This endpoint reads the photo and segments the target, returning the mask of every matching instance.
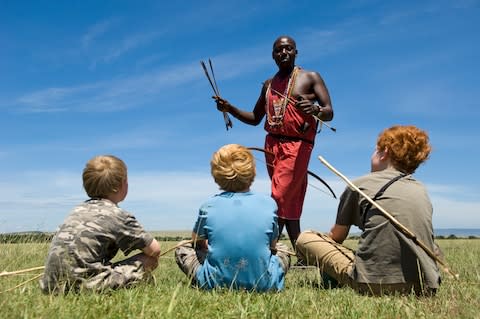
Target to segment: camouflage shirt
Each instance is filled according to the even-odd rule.
[[[79,287],[93,277],[104,278],[110,277],[113,270],[111,260],[120,249],[126,256],[135,249],[142,249],[152,243],[153,237],[147,233],[134,217],[107,199],[91,199],[74,208],[55,235],[52,241],[50,249],[46,260],[44,276],[40,283],[42,290],[46,292],[64,291]],[[136,268],[141,268],[141,264],[137,264]]]

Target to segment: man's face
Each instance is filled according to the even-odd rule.
[[[295,60],[297,52],[295,43],[292,39],[284,37],[279,39],[275,42],[273,47],[272,56],[279,68],[292,68],[295,64]]]

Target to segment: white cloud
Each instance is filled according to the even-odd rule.
[[[77,86],[49,88],[43,89],[25,94],[17,99],[15,103],[23,112],[48,112],[59,111],[82,112],[112,112],[141,106],[155,97],[168,94],[171,89],[179,85],[193,80],[201,75],[198,71],[199,66],[188,63],[183,65],[178,65],[168,69],[160,69],[141,75],[101,82],[82,84]]]
[[[148,230],[187,230],[192,227],[201,203],[214,194],[219,192],[218,188],[207,171],[176,172],[146,171],[144,172],[130,172],[129,177],[130,190],[127,199],[119,205],[133,213]],[[62,171],[51,171],[49,172],[29,172],[6,177],[0,185],[2,195],[0,216],[0,232],[35,230],[43,230],[52,231],[60,224],[71,209],[87,198],[81,186],[81,176],[77,173]],[[458,199],[455,194],[443,193],[447,185],[430,186],[434,211],[433,223],[435,228],[480,228],[480,203],[478,199],[466,201]],[[310,186],[308,189],[301,223],[303,229],[315,229],[326,232],[335,221],[338,201]],[[251,190],[269,195],[270,189],[268,177],[258,176]],[[332,186],[338,198],[346,186],[337,179],[333,178],[326,181]],[[324,187],[318,183],[311,181],[320,188]],[[442,194],[437,196],[437,190],[442,190]]]
[[[101,59],[107,63],[111,62],[116,59],[122,55],[139,47],[150,43],[162,34],[162,32],[147,32],[145,33],[131,34],[122,39],[119,44],[113,46],[109,49],[107,54]]]
[[[95,40],[103,35],[109,31],[113,26],[115,22],[115,20],[111,19],[107,20],[97,23],[89,28],[87,32],[81,37],[81,43],[83,48],[86,49],[90,48],[91,45]]]
[[[458,200],[454,197],[441,197],[433,196],[432,201],[434,210],[433,217],[434,228],[480,228],[480,203],[478,199],[470,201],[466,201]]]

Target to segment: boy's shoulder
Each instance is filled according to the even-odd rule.
[[[270,204],[276,206],[275,200],[269,195],[261,193],[254,192],[248,191],[250,192],[244,192],[240,193],[234,192],[222,192],[214,195],[209,198],[203,203],[202,207],[208,206],[216,203],[225,201],[234,200],[253,202],[260,204],[264,203],[265,205]]]
[[[68,238],[73,237],[68,234],[78,234],[80,233],[87,237],[92,236],[96,238],[95,234],[102,233],[116,232],[122,229],[128,229],[132,225],[132,221],[136,221],[135,217],[111,202],[100,200],[88,200],[73,208],[71,212],[59,228],[58,232],[62,238]]]
[[[111,202],[103,200],[88,200],[73,208],[71,212],[67,218],[66,222],[70,221],[81,222],[96,222],[97,220],[101,220],[104,222],[110,218],[113,219],[125,219],[130,214]]]

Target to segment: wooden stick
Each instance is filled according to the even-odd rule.
[[[214,81],[213,83],[209,73],[208,72],[206,65],[204,61],[200,61],[200,63],[209,82],[212,88],[215,95],[215,96],[220,97],[220,93],[219,93],[217,84],[214,76],[212,64],[210,59],[209,58],[210,67]],[[223,112],[224,121],[226,126],[227,132],[230,126],[230,128],[233,126],[230,118],[227,113],[228,112]]]
[[[288,251],[290,250],[286,250],[279,248],[275,248],[276,251],[288,254],[292,256],[296,256],[296,253],[294,252]]]
[[[26,269],[23,269],[15,271],[8,272],[4,271],[0,273],[0,277],[8,276],[26,273],[29,272],[38,270],[42,270],[46,267],[44,266],[39,266],[30,268]],[[175,246],[167,250],[159,255],[161,257],[175,249],[186,244],[192,243],[192,240],[189,240],[189,241],[178,244]]]
[[[40,270],[42,270],[46,267],[44,266],[39,266],[37,267],[33,267],[31,268],[14,271],[8,272],[4,271],[0,273],[0,277],[14,275],[21,274],[33,271]]]
[[[212,63],[210,58],[209,60],[209,64],[213,79],[213,82],[215,86],[217,94],[217,96],[220,96],[219,88],[218,87],[214,73]],[[233,125],[231,120],[227,112],[223,112],[224,121],[226,126],[227,132],[230,127],[231,129]]]
[[[208,72],[206,65],[204,61],[200,61],[200,63],[209,82],[212,88],[215,95],[218,96],[219,96],[218,92],[217,92],[215,87]]]
[[[193,242],[193,240],[187,240],[189,241],[185,241],[181,242],[175,246],[168,249],[164,252],[159,255],[159,257],[163,256],[172,251],[178,248],[187,244],[192,244]]]
[[[287,99],[289,102],[294,104],[297,103],[297,100],[293,98],[286,96],[278,91],[270,87],[271,92],[272,91],[281,97]],[[318,116],[311,114],[315,119],[319,121],[328,128],[334,132],[336,132],[336,128],[332,127],[324,121],[319,118]]]
[[[214,74],[213,67],[211,60],[209,58],[209,64],[213,79],[213,82],[216,89],[216,92],[217,96],[220,96],[220,94],[217,83],[216,84],[216,79]]]
[[[24,285],[25,285],[30,282],[39,278],[43,275],[43,273],[39,273],[41,274],[38,274],[32,278],[29,279],[13,287],[8,289],[1,292],[0,293],[1,294],[11,291]]]
[[[374,206],[399,230],[405,235],[411,239],[412,241],[423,249],[427,255],[437,262],[442,266],[444,271],[452,276],[457,280],[460,276],[449,269],[445,262],[438,258],[433,251],[428,248],[422,241],[417,238],[415,234],[399,222],[389,213],[376,202],[367,195],[356,186],[345,176],[337,170],[321,156],[317,157],[323,164],[346,182],[350,188],[358,193],[368,201]]]

